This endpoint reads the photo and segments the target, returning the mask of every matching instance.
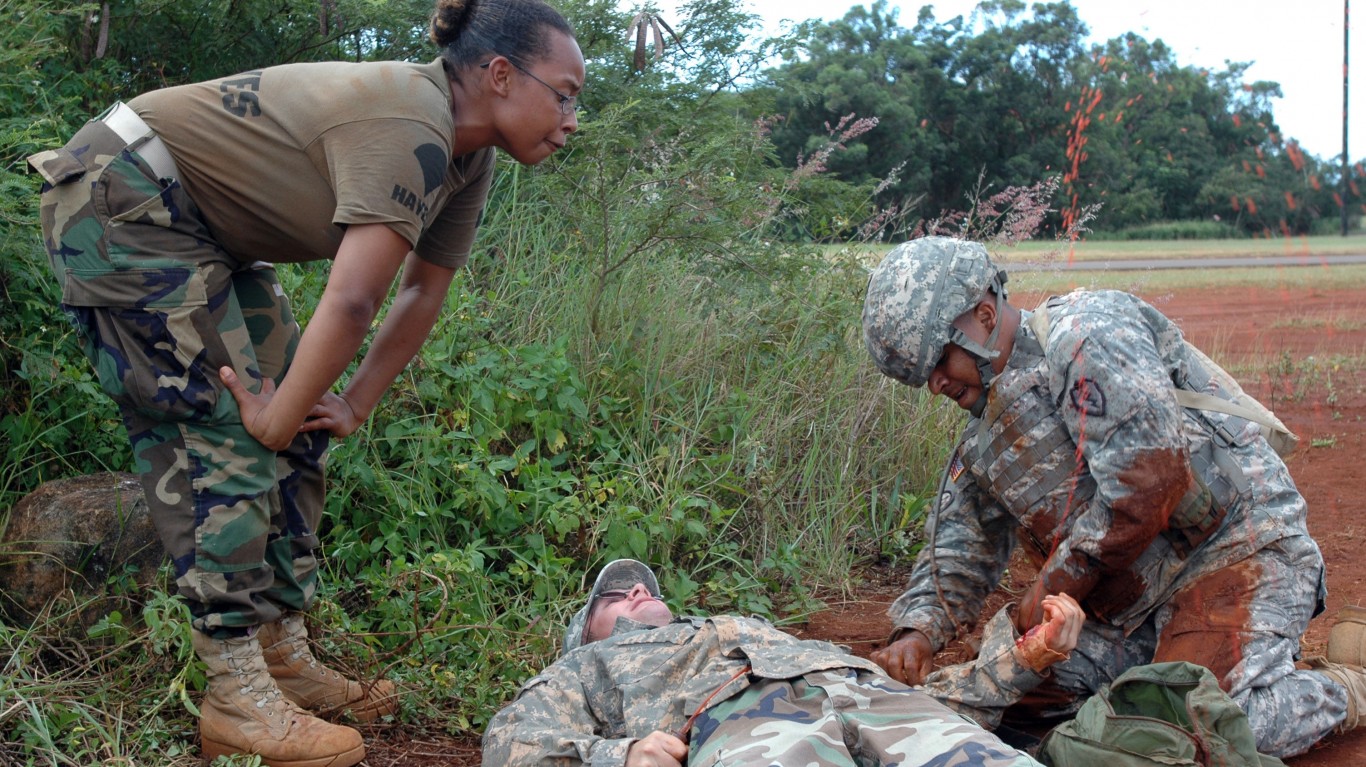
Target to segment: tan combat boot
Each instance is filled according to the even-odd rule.
[[[309,648],[303,614],[288,613],[276,622],[262,625],[257,633],[269,672],[287,698],[311,712],[328,717],[348,713],[360,722],[370,722],[382,716],[395,713],[396,708],[395,686],[387,680],[363,684],[349,679],[324,665],[314,657]]]
[[[1366,670],[1359,666],[1331,662],[1322,657],[1316,656],[1304,659],[1311,669],[1327,677],[1334,682],[1345,688],[1347,695],[1347,713],[1343,723],[1337,727],[1336,732],[1344,733],[1357,727],[1361,722],[1362,715],[1366,715]]]
[[[1366,607],[1349,605],[1342,608],[1338,613],[1334,624],[1330,631],[1326,654],[1329,662],[1366,667]]]
[[[254,754],[262,756],[262,763],[271,767],[352,767],[365,757],[361,735],[352,728],[331,724],[310,716],[285,699],[267,671],[257,637],[214,639],[198,631],[192,631],[194,650],[207,667],[208,689],[201,706],[200,732],[203,758],[206,765],[219,756],[235,754]]]

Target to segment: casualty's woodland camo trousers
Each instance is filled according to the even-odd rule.
[[[277,619],[283,609],[306,610],[316,589],[316,531],[321,515],[326,431],[301,434],[278,455],[254,439],[243,426],[236,401],[219,382],[217,368],[230,364],[255,392],[265,377],[280,382],[293,356],[300,332],[272,267],[241,262],[218,247],[195,205],[175,179],[158,179],[136,150],[145,138],[126,144],[97,119],[84,126],[64,148],[35,156],[34,163],[44,176],[41,217],[45,244],[62,291],[63,308],[76,324],[101,385],[120,407],[150,512],[175,569],[178,593],[190,602],[196,629],[222,636]]]
[[[970,719],[956,715],[928,695],[882,676],[850,668],[808,673],[794,679],[760,681],[733,698],[716,705],[699,716],[692,734],[688,764],[692,767],[819,765],[857,767],[880,765],[915,767],[966,765],[985,767],[1038,765],[1034,759],[1010,748]]]

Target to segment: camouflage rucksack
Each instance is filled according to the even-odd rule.
[[[1074,719],[1056,727],[1043,738],[1037,757],[1049,767],[1179,767],[1189,765],[1220,767],[1286,767],[1277,757],[1258,754],[1246,715],[1219,686],[1212,672],[1201,666],[1184,662],[1163,662],[1130,668],[1084,703]]]

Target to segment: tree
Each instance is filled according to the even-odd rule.
[[[825,139],[818,127],[848,114],[878,118],[879,127],[860,141],[867,150],[846,152],[830,166],[840,179],[857,183],[897,176],[886,192],[890,199],[913,204],[922,218],[964,205],[982,177],[987,188],[1033,182],[1054,171],[1059,162],[1064,134],[1061,112],[1073,75],[1067,68],[1076,60],[1086,29],[1068,3],[1036,5],[1032,16],[1022,16],[1023,2],[984,2],[975,17],[937,21],[929,7],[922,9],[913,28],[904,29],[884,1],[851,9],[842,20],[814,29],[803,53],[768,74],[783,123],[775,132],[775,142],[785,163],[816,151]],[[975,35],[971,30],[978,21],[985,27]]]

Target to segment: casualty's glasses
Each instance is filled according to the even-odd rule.
[[[563,115],[569,115],[577,110],[577,97],[565,94],[538,77],[516,62],[508,58],[509,63],[521,72],[550,90],[557,97],[559,112]],[[484,62],[479,68],[486,69],[490,66],[491,62]]]
[[[597,595],[596,602],[608,604],[624,600],[629,596],[630,592],[623,590],[604,590]]]

